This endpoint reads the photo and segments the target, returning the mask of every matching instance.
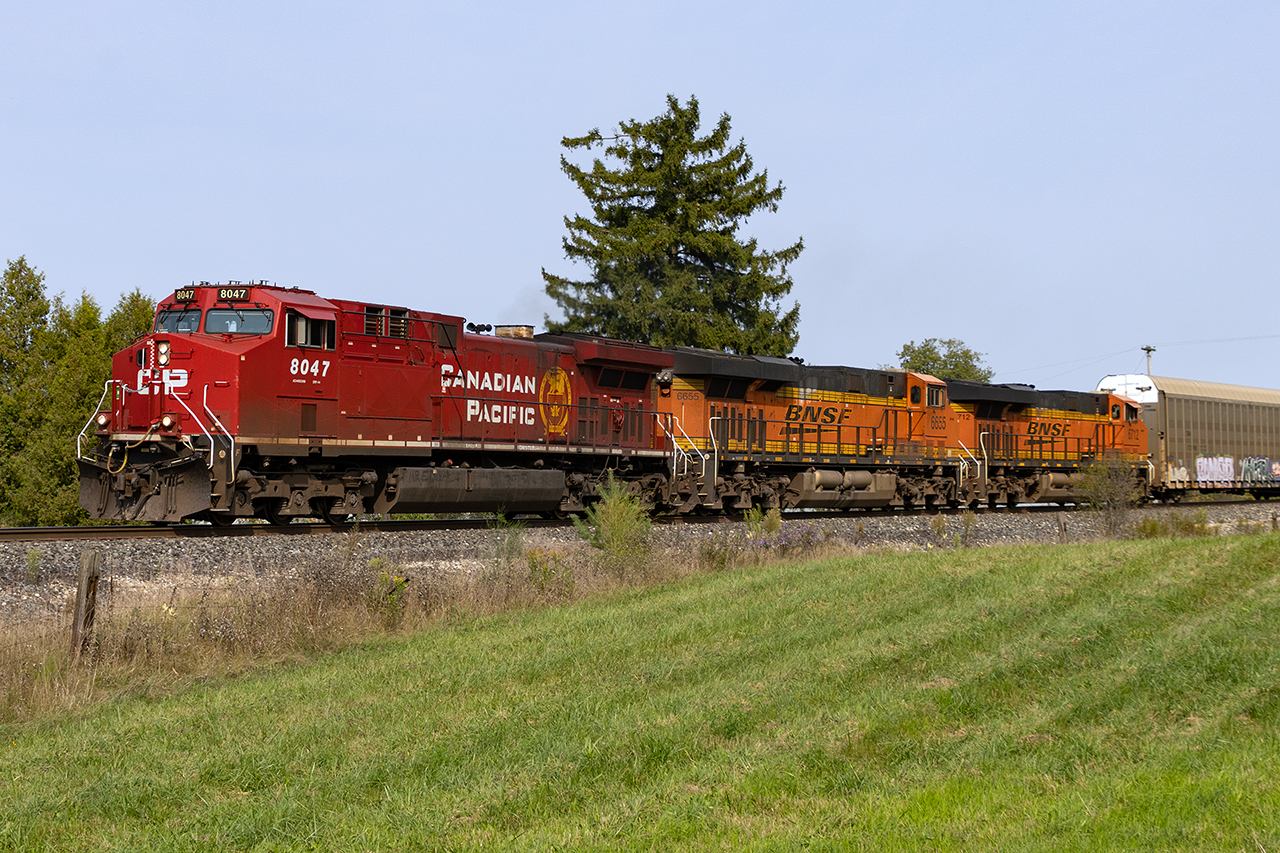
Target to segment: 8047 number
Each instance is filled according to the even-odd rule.
[[[291,360],[290,371],[292,375],[310,375],[324,378],[326,376],[330,366],[330,361],[312,360],[295,358]]]

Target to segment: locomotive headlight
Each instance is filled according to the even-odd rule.
[[[169,342],[160,342],[157,346],[157,358],[159,365],[164,366],[168,364],[170,359],[170,346]]]
[[[161,427],[167,430],[172,428],[175,422],[173,415],[164,415],[161,420]]]
[[[98,414],[96,421],[99,428],[106,428],[110,422],[110,417],[106,412]]]

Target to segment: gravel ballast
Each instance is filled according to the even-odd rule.
[[[357,559],[364,563],[382,556],[415,577],[467,577],[476,572],[495,549],[498,533],[487,529],[393,533],[368,532],[212,539],[177,539],[0,543],[0,622],[9,625],[33,619],[63,619],[74,597],[81,553],[91,547],[101,552],[101,573],[119,592],[134,588],[195,584],[213,579],[241,583],[273,582]],[[1102,530],[1099,518],[1090,512],[1040,513],[1014,511],[978,514],[972,524],[970,546],[1078,542],[1099,539]],[[858,547],[915,550],[941,546],[933,515],[871,512],[836,519],[788,520],[787,525],[813,524],[828,533],[831,543]],[[1210,521],[1225,533],[1242,520],[1272,531],[1280,505],[1259,503],[1216,506],[1208,503],[1175,509],[1147,508],[1143,512],[1193,513],[1203,507]],[[649,538],[655,549],[696,549],[701,541],[730,534],[742,526],[728,523],[657,525]],[[585,547],[571,527],[529,529],[523,533],[523,548],[543,547],[562,551]],[[946,515],[946,538],[954,544],[964,526],[961,515]],[[38,581],[31,583],[30,553],[37,552]]]

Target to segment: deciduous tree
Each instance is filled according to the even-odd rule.
[[[903,345],[898,354],[899,364],[903,369],[930,374],[940,379],[956,379],[980,382],[990,382],[995,372],[983,363],[983,355],[968,347],[962,340],[929,338],[917,344],[913,341]]]
[[[731,144],[729,115],[723,113],[709,134],[699,137],[700,111],[696,97],[683,104],[668,95],[666,112],[649,121],[624,121],[615,135],[606,136],[596,129],[581,137],[564,139],[561,144],[570,151],[601,149],[609,164],[598,157],[585,169],[561,155],[561,167],[587,197],[592,214],[564,218],[569,233],[562,242],[567,257],[586,265],[590,276],[579,282],[543,271],[546,292],[565,313],[564,321],[545,320],[548,330],[590,333],[660,345],[689,345],[749,354],[786,355],[796,346],[799,305],[783,312],[781,304],[793,285],[786,269],[803,250],[803,239],[777,251],[766,251],[738,232],[756,210],[776,211],[785,188],[780,183],[770,186],[767,171],[757,172],[742,140]]]

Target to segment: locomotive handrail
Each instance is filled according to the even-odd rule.
[[[957,440],[957,442],[965,453],[972,459],[975,467],[982,471],[982,464],[978,460],[962,441]],[[967,472],[968,464],[962,456],[961,459],[961,475],[962,479],[967,479]]]
[[[662,413],[654,412],[654,416],[661,430],[671,440],[674,452],[684,458],[685,466],[683,473],[688,473],[688,461],[691,455],[680,446],[678,440],[663,422]],[[705,463],[705,456],[683,429],[680,423],[679,418],[673,415],[669,415],[674,424],[674,426],[689,444],[690,449]],[[675,474],[675,458],[673,454],[672,465],[672,473]]]
[[[231,478],[234,479],[235,475],[235,455],[234,450],[235,440],[208,405],[207,400],[208,384],[204,385],[204,393],[202,402],[206,413],[212,421],[227,437],[230,443],[230,470]],[[211,436],[210,443],[211,447],[209,468],[212,469],[213,459],[213,441]]]
[[[112,385],[119,382],[119,380],[109,379],[104,382],[104,391],[92,415],[79,432],[76,437],[76,443],[77,459],[85,458],[81,451],[81,440],[85,432],[94,421],[96,417],[101,411],[102,405],[106,398]]]
[[[209,458],[206,466],[212,471],[213,465],[215,447],[213,437],[195,413],[177,393],[168,394],[179,402],[191,417],[194,422],[198,425],[205,436],[209,441]]]

